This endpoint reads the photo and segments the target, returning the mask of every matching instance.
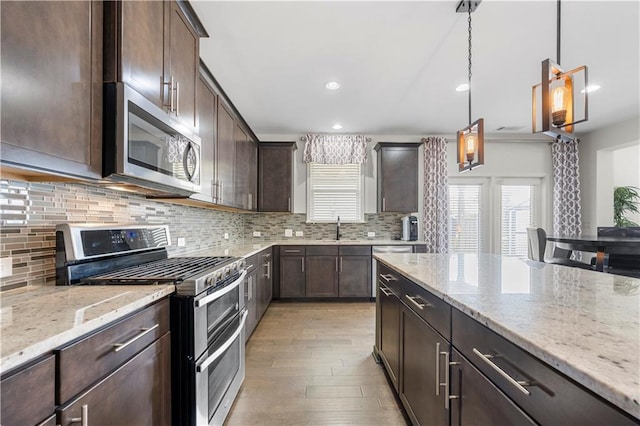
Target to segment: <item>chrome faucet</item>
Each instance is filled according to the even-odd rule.
[[[341,235],[340,232],[340,218],[338,215],[337,219],[336,236],[336,240],[340,240]]]

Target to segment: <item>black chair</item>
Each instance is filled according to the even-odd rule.
[[[541,228],[527,228],[527,232],[529,247],[528,253],[530,259],[535,261],[574,267],[591,270],[595,270],[594,266],[571,259],[570,257],[573,251],[556,247],[554,250],[553,259],[545,260],[544,256],[546,249],[547,239],[545,230]]]
[[[608,260],[608,266],[606,272],[621,275],[640,278],[640,256],[635,254],[628,254],[610,253]],[[637,238],[640,238],[640,227],[629,227],[625,228],[615,227],[598,227],[597,232],[599,237]],[[595,264],[595,258],[593,258],[591,262]]]

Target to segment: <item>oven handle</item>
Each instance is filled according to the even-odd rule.
[[[230,347],[240,334],[244,327],[246,318],[248,314],[248,310],[244,310],[242,316],[240,324],[231,337],[219,348],[211,355],[204,360],[201,364],[196,367],[196,372],[200,373],[205,370],[209,365],[217,359]]]
[[[215,300],[234,290],[236,288],[243,282],[247,274],[246,268],[241,274],[237,280],[218,291],[206,296],[199,300],[195,301],[195,306],[200,307],[205,306]]]

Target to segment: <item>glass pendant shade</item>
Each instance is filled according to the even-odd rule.
[[[460,172],[472,170],[472,168],[480,166],[484,164],[484,128],[483,119],[479,119],[463,129],[457,132],[457,160]]]

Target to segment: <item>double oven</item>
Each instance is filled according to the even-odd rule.
[[[244,299],[246,270],[244,260],[232,257],[168,257],[166,247],[171,244],[167,226],[151,225],[58,225],[56,235],[56,277],[58,285],[89,284],[112,285],[174,283],[177,291],[171,298],[172,380],[172,424],[183,426],[222,425],[245,377],[245,333],[244,328],[247,312]]]

